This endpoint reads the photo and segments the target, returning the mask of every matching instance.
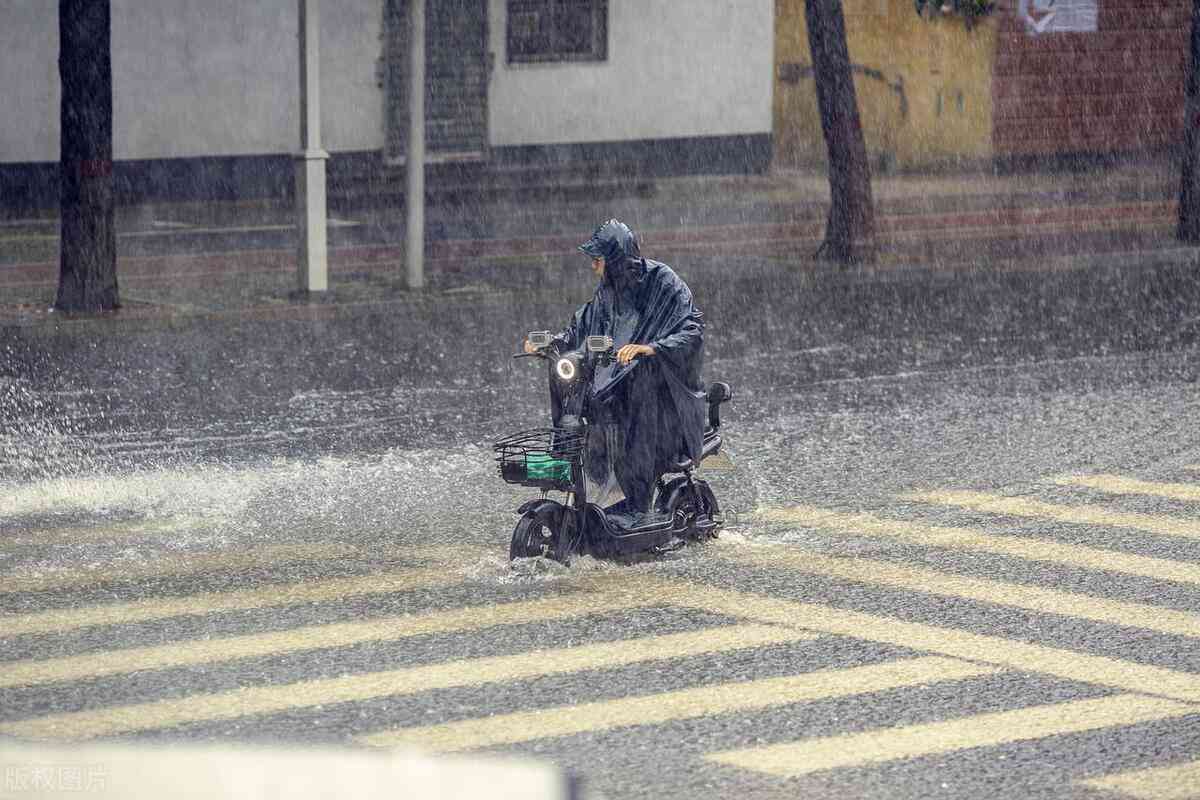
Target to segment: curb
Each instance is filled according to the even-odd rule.
[[[336,295],[314,300],[251,306],[226,310],[194,309],[162,304],[136,302],[118,312],[98,315],[53,315],[42,308],[6,313],[0,305],[0,334],[25,338],[119,334],[155,330],[186,330],[200,326],[266,322],[308,322],[329,321],[436,304],[440,307],[459,302],[511,302],[516,296],[529,300],[562,300],[562,287],[537,288],[488,285],[410,291],[393,287],[389,297],[359,300],[339,300]],[[930,263],[909,261],[847,267],[826,262],[805,261],[801,270],[782,263],[767,267],[768,272],[803,276],[809,283],[824,282],[834,285],[956,279],[983,274],[1058,273],[1088,270],[1117,270],[1200,266],[1200,247],[1177,247],[1148,250],[1077,254],[1038,258],[1020,258]]]
[[[1019,209],[1003,208],[954,214],[888,215],[876,217],[877,237],[881,246],[924,240],[951,241],[975,238],[999,238],[1008,231],[1026,237],[1033,233],[1058,233],[1129,228],[1141,229],[1170,224],[1177,205],[1172,201],[1112,205]],[[646,250],[684,251],[701,247],[716,253],[734,246],[740,253],[747,243],[771,243],[819,246],[824,232],[824,221],[808,220],[801,222],[709,225],[697,228],[650,228],[640,235]],[[118,274],[123,278],[138,278],[235,274],[295,270],[295,253],[291,250],[263,249],[228,251],[198,255],[138,256],[119,259]],[[426,248],[428,264],[445,268],[452,262],[459,262],[448,271],[460,271],[469,264],[507,258],[560,258],[573,253],[579,235],[554,235],[499,239],[466,239],[431,241]],[[381,272],[404,262],[405,252],[403,243],[332,248],[329,252],[330,273],[360,270]],[[43,261],[0,265],[0,287],[28,287],[56,285],[58,262]]]

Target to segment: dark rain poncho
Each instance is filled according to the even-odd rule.
[[[601,482],[610,463],[626,499],[622,511],[643,512],[649,509],[655,481],[674,464],[687,457],[697,462],[701,451],[706,405],[700,377],[703,358],[703,316],[694,303],[690,289],[667,264],[641,258],[636,238],[628,227],[614,219],[598,228],[590,241],[579,247],[585,254],[606,259],[604,276],[590,301],[577,310],[570,325],[556,337],[561,351],[581,348],[587,335],[608,335],[614,339],[614,351],[629,343],[651,345],[657,354],[640,357],[624,367],[616,363],[597,369],[592,397],[587,399],[587,414],[594,425],[589,440],[589,475]]]

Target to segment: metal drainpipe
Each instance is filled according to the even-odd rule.
[[[319,79],[319,37],[320,29],[319,0],[298,0],[299,32],[301,152],[295,156],[295,182],[299,232],[298,281],[301,293],[325,292],[328,288],[326,169],[328,153],[321,148],[321,125]]]
[[[425,84],[426,80],[425,13],[425,0],[409,0],[409,41],[410,45],[409,76],[409,130],[407,141],[406,175],[407,179],[406,199],[407,215],[406,240],[406,259],[407,285],[411,290],[424,288],[425,191],[424,186],[425,152]]]

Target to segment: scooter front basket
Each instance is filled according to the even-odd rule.
[[[573,469],[580,466],[584,440],[583,430],[577,429],[554,428],[535,428],[512,434],[501,439],[493,445],[500,475],[508,483],[545,489],[569,490],[573,482]]]

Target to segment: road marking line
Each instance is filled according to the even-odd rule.
[[[503,556],[502,551],[496,547],[480,545],[424,545],[397,551],[397,555],[402,554],[422,564],[433,565],[439,565],[450,571],[455,571],[461,566],[463,561],[473,560],[489,556]]]
[[[668,605],[695,608],[763,624],[779,625],[898,646],[908,649],[1001,666],[1025,672],[1039,672],[1082,683],[1089,683],[1200,704],[1200,674],[987,635],[817,604],[780,599],[710,586],[642,576],[638,590]]]
[[[1000,669],[942,657],[921,657],[845,669],[833,669],[754,681],[725,683],[656,694],[472,719],[444,724],[391,730],[358,737],[359,742],[375,746],[409,746],[438,751],[460,751],[622,727],[654,725],[668,722],[876,692],[994,674]]]
[[[1200,564],[1144,556],[1016,535],[992,535],[970,528],[935,526],[901,520],[892,520],[865,513],[845,513],[808,506],[800,505],[761,511],[754,517],[765,521],[791,523],[852,535],[893,538],[928,546],[970,550],[1000,554],[1028,560],[1061,564],[1074,567],[1121,573],[1162,580],[1200,585]]]
[[[205,640],[179,641],[161,645],[98,652],[52,659],[0,662],[0,687],[26,686],[87,679],[146,670],[162,669],[326,648],[344,647],[366,642],[391,641],[422,635],[477,630],[492,627],[602,613],[647,605],[644,599],[600,593],[581,593],[528,601],[466,607],[445,611],[385,617],[359,622],[305,626],[282,631]]]
[[[1167,516],[1115,511],[1100,506],[1088,505],[1063,506],[1023,497],[1013,497],[970,491],[934,491],[902,494],[903,499],[950,506],[1003,515],[1049,519],[1068,523],[1126,528],[1156,534],[1196,539],[1200,537],[1200,522]]]
[[[1099,474],[1095,475],[1066,475],[1055,478],[1054,482],[1060,485],[1085,487],[1116,495],[1142,495],[1187,501],[1200,501],[1200,485],[1192,484],[1151,482],[1111,474]]]
[[[698,469],[702,472],[732,472],[736,470],[736,466],[730,456],[725,453],[719,452],[704,459],[701,463]]]
[[[1200,760],[1187,763],[1169,766],[1128,771],[1091,779],[1076,781],[1077,784],[1124,795],[1143,800],[1193,800],[1200,797]]]
[[[900,759],[916,758],[1114,727],[1119,727],[1200,713],[1200,706],[1131,694],[1066,702],[901,727],[883,728],[857,733],[713,753],[705,756],[706,760],[782,777],[790,777],[838,768],[862,767]]]
[[[28,548],[59,544],[67,544],[192,531],[206,526],[202,518],[172,518],[161,520],[141,520],[106,524],[102,526],[93,525],[35,530],[23,530],[0,537],[0,552],[9,551],[15,548]]]
[[[338,544],[298,544],[273,546],[242,551],[181,553],[177,552],[153,552],[153,562],[110,563],[90,567],[56,570],[33,574],[9,573],[0,575],[0,593],[35,592],[157,577],[180,576],[226,570],[240,570],[305,561],[319,561],[361,555],[356,548]]]
[[[57,714],[0,724],[0,733],[27,739],[79,739],[170,727],[183,724],[228,719],[390,696],[414,694],[439,689],[477,685],[715,653],[815,639],[814,633],[754,624],[725,626],[697,631],[620,641],[424,665],[417,667],[268,686],[244,687],[236,690],[88,711]]]
[[[935,595],[962,599],[1084,619],[1102,623],[1136,627],[1168,634],[1200,638],[1200,615],[1152,605],[1111,600],[1093,596],[1015,583],[1004,582],[906,566],[890,562],[859,557],[840,558],[777,545],[746,550],[726,550],[721,557],[765,567],[780,567],[795,571]]]
[[[336,601],[348,597],[404,591],[442,586],[459,582],[462,578],[442,568],[426,568],[289,584],[266,584],[254,589],[221,593],[208,593],[183,597],[159,598],[19,614],[0,615],[0,630],[7,636],[63,632],[86,627],[151,621],[180,616],[200,616],[229,611],[292,605],[311,602]]]

